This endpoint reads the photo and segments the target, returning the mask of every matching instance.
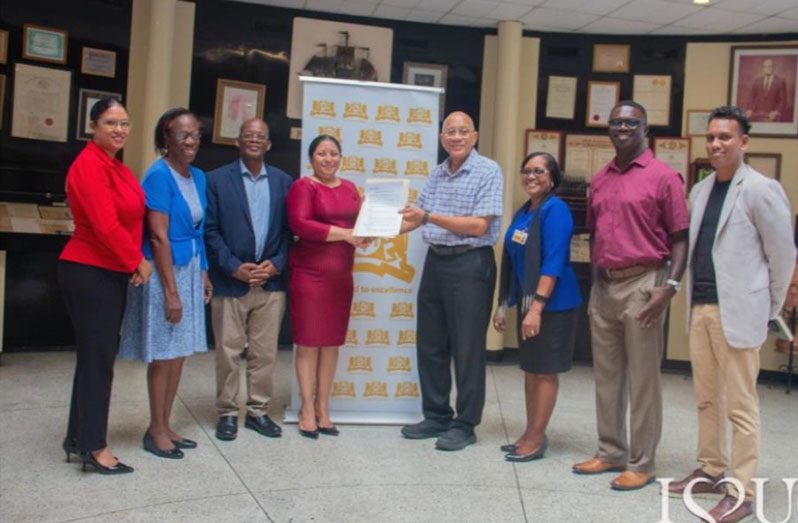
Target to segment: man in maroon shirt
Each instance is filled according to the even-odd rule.
[[[621,101],[612,109],[609,121],[609,135],[616,151],[616,157],[592,178],[586,224],[591,231],[593,278],[589,308],[592,348],[596,386],[598,452],[593,458],[572,466],[577,474],[595,474],[613,471],[622,473],[611,482],[614,490],[635,490],[655,481],[655,452],[661,435],[662,405],[659,369],[664,347],[665,310],[677,290],[686,264],[688,216],[683,182],[680,175],[667,165],[655,159],[645,140],[647,129],[645,108],[632,101]],[[630,435],[627,444],[626,421],[627,404],[630,404]]]

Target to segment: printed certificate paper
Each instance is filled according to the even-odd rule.
[[[392,237],[398,235],[401,227],[402,217],[399,211],[407,204],[409,193],[409,180],[396,180],[366,179],[365,197],[355,225],[354,235],[358,237]]]

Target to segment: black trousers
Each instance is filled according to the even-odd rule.
[[[119,348],[120,332],[126,299],[129,275],[74,262],[60,261],[58,272],[59,282],[76,336],[77,354],[67,433],[67,437],[76,440],[82,453],[105,448],[114,363]]]
[[[425,418],[445,421],[453,419],[454,413],[450,405],[451,382],[451,363],[453,359],[457,393],[457,423],[472,427],[480,424],[485,398],[486,348],[485,343],[496,279],[496,267],[493,250],[488,247],[471,250],[462,254],[442,255],[428,251],[418,294],[417,348],[423,412]]]

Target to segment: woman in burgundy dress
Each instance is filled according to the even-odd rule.
[[[353,293],[353,267],[355,247],[363,246],[367,242],[352,235],[361,200],[355,184],[336,176],[341,160],[341,149],[338,140],[329,135],[320,135],[310,143],[309,153],[314,175],[301,178],[292,185],[287,197],[288,220],[292,231],[299,239],[289,252],[290,279],[289,284],[290,306],[294,341],[296,345],[295,362],[301,398],[299,417],[299,431],[304,436],[315,439],[320,434],[337,435],[338,431],[330,419],[328,404],[337,364],[339,348],[345,341]],[[315,401],[313,395],[314,383],[317,387]]]

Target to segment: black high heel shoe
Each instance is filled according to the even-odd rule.
[[[176,448],[181,449],[195,449],[198,445],[196,441],[187,438],[183,438],[179,440],[172,440],[172,442]]]
[[[181,459],[184,457],[184,453],[177,447],[167,450],[161,450],[157,448],[148,430],[143,437],[143,449],[159,457],[173,459]]]
[[[82,469],[85,473],[87,464],[93,467],[93,471],[105,475],[113,475],[131,473],[135,470],[132,467],[121,462],[118,462],[114,467],[107,467],[98,462],[91,452],[86,452],[84,453],[80,453],[83,463]]]
[[[67,437],[62,441],[62,447],[66,455],[66,462],[70,464],[70,454],[80,455],[80,452],[77,441],[75,439]]]

